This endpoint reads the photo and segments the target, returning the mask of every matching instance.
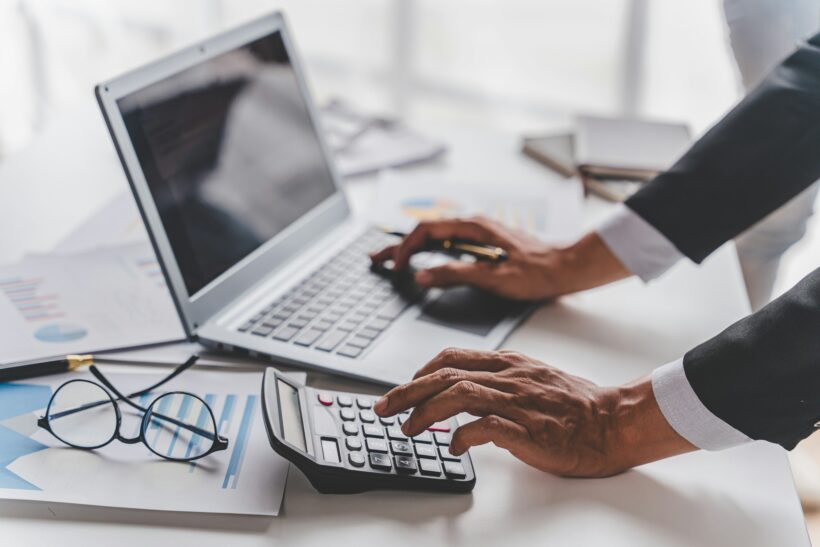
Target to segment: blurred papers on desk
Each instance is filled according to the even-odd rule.
[[[183,390],[201,396],[213,410],[218,432],[229,439],[229,448],[193,462],[174,462],[165,460],[152,453],[144,444],[129,445],[115,440],[105,447],[92,451],[69,448],[35,423],[43,414],[54,390],[69,379],[94,378],[86,371],[0,384],[0,499],[34,500],[62,503],[153,510],[244,514],[276,516],[280,510],[289,463],[276,454],[269,446],[261,415],[260,373],[212,372],[189,370],[162,387],[161,392]],[[165,374],[145,373],[110,373],[105,374],[123,392],[134,392],[161,380]],[[138,436],[142,416],[126,404],[119,404],[123,419],[120,433],[127,437]],[[135,398],[141,405],[148,406],[160,392]],[[186,409],[181,408],[168,410],[178,415]]]
[[[555,243],[571,242],[580,235],[582,220],[582,187],[578,184],[548,184],[542,181],[504,181],[474,180],[464,181],[441,174],[421,174],[390,171],[381,174],[371,217],[372,222],[387,228],[408,231],[421,221],[481,215],[499,222],[511,228],[524,231],[543,240]]]
[[[408,127],[399,121],[391,118],[369,115],[359,112],[341,101],[333,100],[321,109],[321,121],[327,144],[333,154],[336,167],[342,177],[351,177],[430,160],[437,158],[447,150],[441,141],[429,137]]]
[[[85,353],[117,348],[126,348],[183,339],[185,335],[162,274],[130,194],[124,193],[112,200],[58,244],[57,249],[49,254],[29,254],[18,262],[0,267],[0,363],[75,353]]]
[[[64,354],[89,352],[122,347],[130,347],[184,338],[184,333],[153,252],[148,243],[135,243],[126,246],[105,248],[67,255],[29,255],[16,264],[0,267],[0,320],[3,344],[0,348],[0,362],[10,362]]]

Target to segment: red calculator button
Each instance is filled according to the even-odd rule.
[[[332,395],[326,393],[320,392],[318,395],[318,400],[322,405],[326,406],[330,406],[332,405],[334,400]]]
[[[428,427],[428,431],[441,432],[450,432],[450,427],[449,423],[445,422],[437,422]]]

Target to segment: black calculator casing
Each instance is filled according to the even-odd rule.
[[[466,474],[465,478],[433,477],[421,475],[418,471],[413,474],[399,472],[393,467],[389,472],[371,468],[368,461],[359,469],[349,464],[346,457],[347,453],[341,419],[336,415],[336,438],[341,456],[339,464],[325,461],[319,450],[319,440],[334,437],[329,431],[315,432],[313,426],[313,414],[318,392],[270,367],[265,370],[262,385],[261,396],[265,426],[272,449],[302,471],[317,491],[330,494],[343,494],[358,493],[374,490],[405,490],[462,493],[471,491],[475,485],[475,472],[468,452],[461,456],[461,462]],[[298,390],[303,428],[305,432],[307,453],[286,441],[283,433],[276,384],[278,379]],[[334,396],[343,394],[357,399],[359,394],[339,392],[333,392]]]

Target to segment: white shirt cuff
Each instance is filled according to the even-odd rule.
[[[685,374],[682,358],[653,371],[651,378],[653,392],[662,413],[673,429],[696,447],[707,450],[719,450],[746,443],[752,440],[746,435],[722,420],[705,407],[692,388]]]
[[[683,257],[682,253],[660,232],[640,216],[621,202],[612,215],[598,227],[597,233],[613,253],[628,270],[646,282],[660,276]]]

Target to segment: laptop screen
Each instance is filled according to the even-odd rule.
[[[117,102],[183,277],[190,297],[334,193],[335,186],[280,32],[276,32],[244,46],[205,61],[122,98]]]

